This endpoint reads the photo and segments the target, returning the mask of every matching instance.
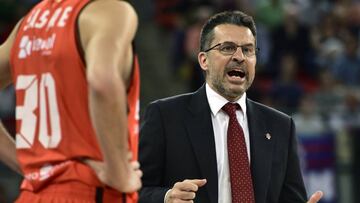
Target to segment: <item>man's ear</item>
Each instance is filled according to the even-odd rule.
[[[200,66],[203,71],[207,71],[208,67],[207,54],[204,52],[199,52],[198,57],[198,61]]]

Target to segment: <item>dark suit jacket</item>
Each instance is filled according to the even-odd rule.
[[[140,203],[163,203],[165,194],[176,182],[188,179],[207,179],[206,185],[200,188],[196,195],[195,203],[216,203],[218,199],[218,178],[215,145],[210,108],[206,96],[205,85],[196,92],[177,96],[156,101],[150,104],[147,109],[142,124],[140,134],[139,159],[143,173],[143,187],[140,192]],[[254,186],[256,203],[289,203],[306,202],[306,195],[300,170],[297,153],[296,140],[294,136],[294,124],[290,117],[280,112],[255,102],[247,99],[247,112],[249,128],[251,152],[251,169]],[[271,134],[271,139],[266,139],[266,132]]]

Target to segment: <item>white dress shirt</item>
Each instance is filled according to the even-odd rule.
[[[229,121],[229,117],[221,108],[230,101],[227,100],[216,92],[206,83],[206,91],[207,97],[211,111],[211,117],[213,126],[214,136],[216,151],[217,169],[218,175],[218,203],[231,203],[231,189],[229,167],[227,147],[227,132]],[[233,103],[238,103],[242,109],[236,111],[236,116],[238,121],[242,128],[244,133],[247,150],[248,157],[250,162],[250,145],[248,123],[246,113],[246,93],[244,93],[240,99]]]
[[[229,168],[227,146],[227,132],[229,121],[229,117],[221,108],[229,101],[217,93],[206,83],[206,91],[207,97],[211,111],[211,118],[213,126],[214,136],[216,151],[217,168],[218,176],[218,203],[231,203],[231,189]],[[246,93],[244,93],[242,97],[236,102],[240,105],[241,109],[236,111],[237,120],[238,120],[242,128],[244,133],[247,150],[248,157],[250,162],[250,147],[249,134],[248,123],[246,113]],[[170,190],[168,190],[164,197],[164,203],[165,201]]]

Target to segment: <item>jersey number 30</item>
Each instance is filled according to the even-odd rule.
[[[40,78],[40,85],[36,75],[19,75],[17,78],[16,87],[16,91],[25,91],[23,105],[17,105],[16,110],[16,120],[20,121],[20,128],[16,135],[16,146],[18,149],[23,148],[30,148],[33,146],[35,138],[36,128],[38,125],[38,140],[44,148],[56,148],[59,144],[61,140],[61,132],[58,107],[56,95],[55,82],[53,76],[49,73],[43,73]],[[37,113],[34,112],[38,109]]]

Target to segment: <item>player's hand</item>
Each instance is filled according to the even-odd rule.
[[[165,198],[165,203],[174,203],[178,202],[187,203],[192,203],[196,196],[196,192],[198,191],[198,188],[204,186],[206,183],[206,179],[193,179],[191,180],[183,180],[185,181],[175,183],[172,189],[170,189]]]
[[[121,192],[128,193],[139,191],[138,190],[142,187],[141,178],[143,174],[141,170],[140,169],[140,165],[138,161],[130,161],[128,175],[125,179],[122,184],[121,184],[114,183],[115,188],[120,190]]]
[[[93,169],[93,170],[96,174],[99,180],[104,184],[117,190],[121,192],[128,193],[134,192],[138,191],[141,187],[141,182],[142,172],[140,169],[140,165],[138,161],[135,161],[131,160],[131,155],[129,152],[128,161],[129,161],[127,174],[124,177],[126,178],[121,178],[122,181],[118,182],[113,182],[114,178],[113,178],[107,176],[106,168],[104,163],[100,161],[96,161],[91,159],[85,159],[82,161]]]
[[[317,203],[322,197],[323,196],[323,192],[322,191],[318,191],[316,192],[312,195],[307,203]]]
[[[106,184],[105,167],[104,163],[100,161],[96,161],[91,159],[82,159],[82,162],[89,166],[95,173],[100,181],[101,182],[104,184]]]

